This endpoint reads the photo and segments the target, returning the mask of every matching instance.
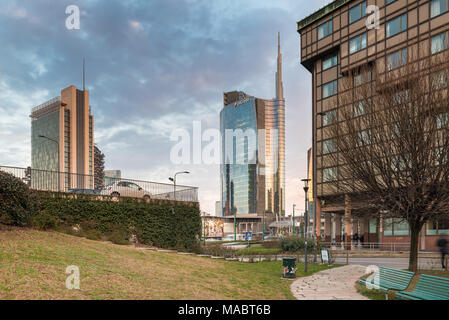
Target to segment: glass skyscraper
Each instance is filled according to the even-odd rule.
[[[220,114],[220,127],[222,138],[221,170],[222,210],[223,216],[261,215],[265,213],[279,216],[285,214],[285,104],[283,95],[282,72],[282,57],[278,43],[278,58],[276,78],[276,98],[268,100],[256,98],[239,91],[224,93],[224,107]]]

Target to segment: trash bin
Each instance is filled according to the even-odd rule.
[[[295,278],[296,276],[296,258],[289,257],[285,257],[284,259],[283,257],[283,278]]]

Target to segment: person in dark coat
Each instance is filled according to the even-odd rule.
[[[440,238],[437,243],[438,247],[440,248],[441,256],[442,268],[444,269],[446,268],[445,263],[445,259],[449,252],[448,245],[448,240],[445,238]]]

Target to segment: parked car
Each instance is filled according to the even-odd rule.
[[[150,193],[138,185],[132,182],[126,181],[117,181],[113,182],[107,186],[101,192],[102,195],[107,195],[119,197],[121,196],[126,197],[132,197],[139,198],[150,199]]]
[[[69,193],[82,194],[86,194],[95,195],[100,193],[99,191],[90,189],[85,189],[77,188],[75,189],[71,189],[68,191]]]

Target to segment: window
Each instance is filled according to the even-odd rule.
[[[392,169],[394,172],[403,171],[411,167],[411,161],[410,156],[407,155],[403,156],[397,156],[397,155],[392,157],[392,164],[391,162]]]
[[[368,71],[364,73],[360,73],[354,76],[354,87],[360,86],[361,85],[372,80],[372,73],[370,69],[369,71]]]
[[[392,20],[387,22],[386,27],[387,38],[388,37],[390,37],[406,30],[407,28],[407,14],[404,14]]]
[[[443,147],[437,147],[439,148],[435,148],[435,166],[446,165],[447,165],[448,161],[448,155],[446,151]]]
[[[391,54],[387,56],[387,67],[389,71],[390,71],[398,67],[405,65],[407,61],[407,48],[405,48]]]
[[[431,16],[432,18],[437,16],[447,11],[448,11],[448,5],[447,0],[432,0],[431,3]]]
[[[324,114],[323,117],[323,126],[327,126],[336,123],[337,117],[337,110],[335,109],[330,111],[329,111]]]
[[[387,218],[386,220],[385,218],[384,231],[384,236],[393,236],[393,219],[391,218]]]
[[[366,48],[367,46],[367,40],[366,33],[363,34],[358,36],[354,38],[349,41],[349,53],[352,54]]]
[[[337,65],[338,63],[338,58],[337,54],[330,56],[324,59],[322,63],[322,67],[323,71],[333,67]]]
[[[396,219],[398,218],[394,219],[394,224],[393,228],[394,228],[393,232],[395,236],[408,236],[409,234],[409,226],[407,221],[402,219]]]
[[[439,129],[448,128],[449,126],[449,113],[441,113],[437,118],[437,128]]]
[[[349,10],[349,23],[351,24],[359,20],[363,17],[366,16],[366,1],[363,2],[353,7]]]
[[[370,219],[369,222],[369,233],[373,234],[377,233],[377,219]]]
[[[449,36],[449,32],[444,32],[442,33],[437,35],[433,37],[432,36],[431,44],[431,48],[432,54],[438,53],[448,48],[449,44],[448,43]]]
[[[322,86],[322,97],[323,99],[334,95],[338,93],[338,82],[339,81],[335,80],[334,81],[327,83]]]
[[[317,31],[318,33],[318,40],[322,39],[330,35],[333,31],[332,26],[333,26],[332,19],[328,21],[319,26]]]
[[[358,142],[359,146],[363,146],[371,144],[371,130],[362,130],[364,131],[360,131],[358,134],[359,141]]]
[[[443,89],[447,87],[447,79],[446,70],[441,70],[443,71],[436,72],[431,75],[431,80],[432,80],[431,84],[432,88],[439,89]]]
[[[438,221],[429,221],[427,225],[426,235],[449,235],[449,220],[442,219]]]
[[[386,0],[386,3],[387,5],[392,3],[396,1],[397,0]]]
[[[323,141],[323,154],[326,154],[333,153],[337,152],[337,143],[335,139],[331,139]]]
[[[336,181],[337,179],[337,168],[335,167],[331,167],[333,168],[325,168],[323,171],[323,182],[329,182]]]
[[[137,185],[133,183],[128,183],[128,187],[138,190],[141,188]]]
[[[361,116],[366,114],[366,110],[364,101],[360,101],[356,103],[355,102],[353,111],[354,113],[354,117],[356,117]]]
[[[438,221],[438,234],[441,235],[449,235],[449,220],[445,219],[447,220],[442,220]]]

